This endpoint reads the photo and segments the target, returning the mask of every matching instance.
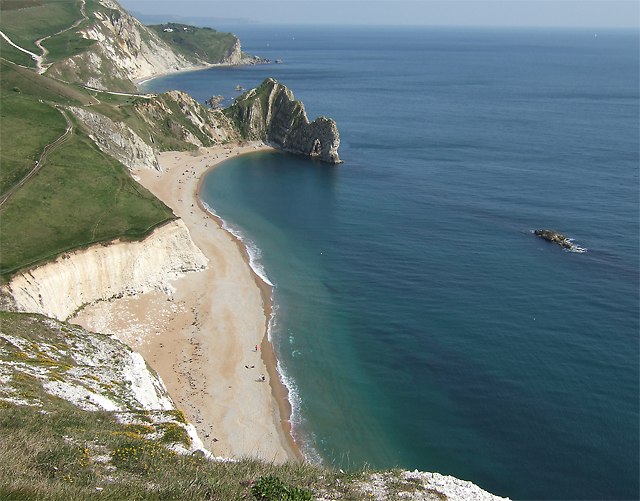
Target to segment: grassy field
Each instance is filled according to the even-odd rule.
[[[31,56],[17,49],[12,46],[2,38],[0,38],[0,55],[5,59],[12,62],[19,64],[28,68],[35,69],[36,67],[36,63]],[[38,51],[34,51],[34,53],[38,54]]]
[[[2,148],[0,152],[0,160],[2,167],[2,175],[0,179],[0,194],[4,194],[7,190],[13,186],[32,168],[46,145],[52,142],[64,133],[66,128],[66,122],[62,115],[53,107],[40,102],[36,97],[23,94],[18,86],[13,89],[1,93],[0,98],[2,102],[2,119],[0,123],[0,135],[2,139]]]
[[[45,62],[50,63],[64,59],[83,52],[87,50],[96,43],[94,40],[85,39],[74,30],[70,30],[58,35],[54,36],[41,43],[48,51]],[[82,28],[82,23],[78,28]]]
[[[200,28],[193,26],[175,23],[170,23],[163,25],[151,25],[147,27],[156,32],[160,37],[164,41],[170,46],[178,51],[189,55],[194,54],[201,59],[210,63],[217,63],[221,62],[230,55],[238,39],[232,33],[221,33],[211,28]],[[168,32],[163,30],[170,29],[174,31]]]
[[[29,51],[40,54],[40,50],[35,46],[34,42],[39,39],[55,33],[69,27],[76,21],[82,18],[80,11],[81,2],[77,0],[48,0],[31,2],[27,1],[23,2],[2,0],[0,4],[2,19],[2,30],[13,42]]]
[[[2,232],[0,269],[3,277],[20,269],[53,259],[59,254],[94,243],[106,241],[121,237],[139,239],[149,234],[154,227],[174,218],[172,211],[132,179],[123,165],[99,151],[91,139],[78,132],[72,139],[49,155],[46,163],[30,181],[13,195],[2,211]]]
[[[61,104],[68,104],[85,105],[95,101],[87,90],[77,86],[67,84],[39,75],[33,71],[18,66],[5,61],[0,61],[0,90],[3,96],[18,89],[23,96],[30,96],[27,98],[38,100],[49,101]]]

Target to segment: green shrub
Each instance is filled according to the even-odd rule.
[[[312,498],[311,493],[306,489],[295,487],[288,487],[280,478],[270,475],[262,478],[251,487],[252,494],[259,501],[310,501]]]
[[[191,443],[191,439],[188,434],[186,430],[182,427],[174,423],[166,425],[163,436],[160,442],[167,443],[180,443],[188,447]]]
[[[153,426],[141,424],[129,424],[124,426],[125,430],[139,435],[143,435],[150,434],[155,432],[155,428]]]
[[[171,410],[166,413],[174,417],[176,421],[185,424],[187,423],[187,421],[183,411],[179,410]]]

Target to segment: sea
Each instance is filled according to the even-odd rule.
[[[310,121],[321,115],[335,119],[340,133],[339,166],[322,163],[279,151],[256,152],[227,161],[206,175],[200,197],[248,247],[255,271],[273,286],[274,312],[269,332],[293,408],[292,421],[295,438],[307,459],[350,471],[365,467],[433,471],[471,481],[494,494],[518,500],[639,499],[639,31],[544,29],[475,29],[471,28],[237,25],[213,27],[237,34],[246,53],[283,62],[243,67],[222,67],[158,78],[144,84],[141,90],[159,92],[178,88],[202,102],[214,95],[224,95],[224,107],[240,94],[235,87],[254,88],[269,76],[288,86],[304,104]],[[534,235],[534,229],[552,229],[565,235],[576,246],[571,252]]]

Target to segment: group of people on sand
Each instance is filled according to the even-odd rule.
[[[266,376],[263,374],[262,373],[256,381],[258,382],[262,382],[266,381]],[[250,369],[252,369],[256,367],[253,365],[245,365],[245,368]],[[258,345],[256,345],[254,349],[251,351],[258,352]]]

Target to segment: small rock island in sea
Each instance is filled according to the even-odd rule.
[[[551,230],[534,230],[535,235],[539,236],[550,242],[555,243],[559,245],[564,248],[573,249],[573,246],[565,236],[558,232]]]

